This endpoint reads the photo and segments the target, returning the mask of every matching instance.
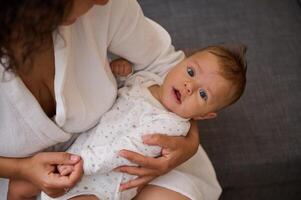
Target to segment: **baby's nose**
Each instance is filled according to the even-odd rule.
[[[184,84],[187,94],[190,95],[192,94],[193,88],[192,84],[188,82],[185,82]]]

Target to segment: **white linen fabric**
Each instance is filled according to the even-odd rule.
[[[125,58],[134,64],[135,71],[147,70],[163,77],[170,67],[174,66],[184,58],[184,53],[175,50],[171,43],[169,34],[159,25],[144,17],[142,12],[136,0],[110,0],[106,6],[95,6],[71,25],[59,28],[60,35],[53,34],[55,61],[55,87],[56,115],[53,120],[49,119],[43,111],[38,102],[26,87],[20,78],[8,72],[0,65],[0,156],[7,157],[23,157],[32,155],[44,149],[59,143],[68,141],[76,133],[84,132],[94,127],[105,112],[110,109],[115,100],[117,93],[116,81],[110,69],[107,56],[107,51]],[[190,160],[168,174],[155,180],[152,184],[160,185],[169,189],[179,188],[181,193],[195,199],[217,199],[220,193],[220,188],[216,179],[213,168],[204,150],[200,147],[198,153]],[[6,194],[1,191],[1,196]]]

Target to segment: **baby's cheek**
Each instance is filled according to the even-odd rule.
[[[164,99],[163,97],[162,103],[166,109],[167,108],[169,110],[174,110],[176,107],[174,103],[175,102],[173,102],[171,97],[165,97]]]
[[[185,116],[185,118],[191,118],[196,116],[200,114],[202,109],[202,105],[201,105],[198,103],[194,101],[187,101],[185,105],[183,105],[183,111],[182,111]]]

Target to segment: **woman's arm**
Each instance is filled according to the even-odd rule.
[[[19,163],[21,159],[14,158],[10,158],[0,157],[0,177],[7,178],[13,178],[20,179],[20,165]]]
[[[0,157],[0,177],[11,179],[21,179],[26,180],[32,183],[38,187],[47,194],[52,197],[57,197],[65,193],[65,190],[74,186],[80,179],[83,173],[82,168],[83,164],[79,157],[67,153],[61,152],[57,152],[55,153],[39,153],[34,156],[25,158],[12,158]],[[62,176],[57,173],[56,164],[65,164],[74,165],[74,169],[70,175],[66,176]]]
[[[109,29],[108,44],[108,50],[114,54],[126,59],[133,63],[134,71],[147,70],[162,76],[172,67],[174,66],[184,58],[184,54],[180,51],[176,51],[171,43],[171,38],[167,31],[158,24],[145,17],[137,1],[133,0],[124,0],[122,1],[110,1],[111,3],[112,14],[109,19]]]
[[[199,137],[198,130],[196,122],[192,120],[191,123],[191,127],[186,137],[176,137],[168,136],[160,134],[153,134],[143,138],[143,143],[150,145],[157,145],[162,147],[162,156],[157,158],[153,158],[144,156],[131,151],[123,150],[120,152],[120,156],[122,156],[130,161],[135,163],[139,165],[139,167],[124,166],[116,169],[116,171],[123,172],[139,176],[134,180],[128,182],[121,185],[121,189],[124,190],[136,187],[142,187],[155,178],[168,172],[183,163],[190,158],[197,152],[199,144]]]

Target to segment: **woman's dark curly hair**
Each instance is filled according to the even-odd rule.
[[[72,0],[0,0],[0,64],[7,70],[14,72],[16,72],[25,62],[30,61],[36,52],[43,50],[43,44],[64,20],[67,17],[72,6]],[[16,50],[13,50],[12,45],[17,42],[21,52],[17,60]]]

